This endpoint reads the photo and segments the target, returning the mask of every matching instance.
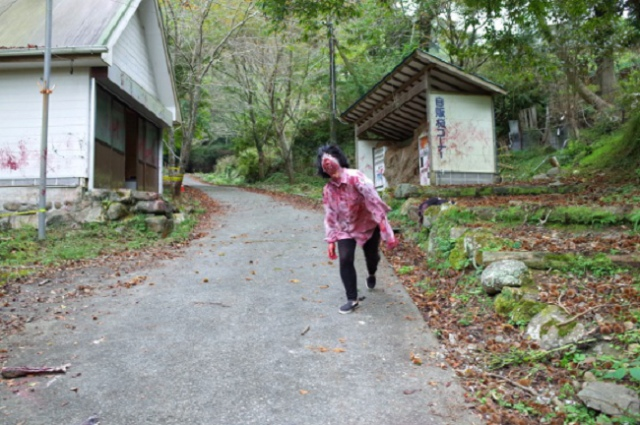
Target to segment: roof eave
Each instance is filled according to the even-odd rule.
[[[85,47],[74,47],[52,48],[51,51],[52,56],[91,56],[100,55],[108,52],[108,48],[105,46],[89,46]],[[31,48],[27,49],[21,48],[17,49],[5,48],[0,48],[0,60],[5,59],[10,59],[31,58],[40,56],[44,57],[44,48]]]
[[[356,110],[381,87],[393,80],[394,76],[404,68],[408,64],[417,59],[425,65],[425,69],[430,68],[439,68],[453,75],[457,78],[486,91],[490,94],[508,94],[503,88],[485,79],[466,72],[461,69],[417,48],[416,50],[403,59],[393,70],[388,73],[364,95],[362,96],[345,111],[339,116],[343,121],[354,124],[360,119],[360,115]]]

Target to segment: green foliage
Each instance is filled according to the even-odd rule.
[[[182,197],[183,207],[187,207],[195,213],[187,215],[185,220],[175,226],[173,232],[163,239],[156,233],[148,231],[145,221],[146,216],[142,214],[135,215],[126,220],[106,223],[87,223],[74,228],[63,226],[49,226],[45,241],[39,241],[37,228],[23,227],[4,231],[0,238],[0,257],[2,261],[0,268],[0,285],[10,280],[30,275],[45,266],[58,266],[70,261],[92,259],[109,254],[113,255],[131,249],[139,249],[153,246],[158,247],[169,246],[173,243],[188,239],[197,222],[197,218],[203,211],[196,202]]]
[[[207,173],[212,172],[214,169],[218,159],[233,153],[231,146],[224,140],[220,141],[194,144],[190,157],[190,166],[188,167],[192,172]]]
[[[236,185],[244,183],[244,178],[240,173],[237,158],[234,156],[227,156],[218,160],[213,174],[198,175],[204,180],[209,183],[224,185]]]
[[[402,275],[409,274],[414,271],[414,266],[411,266],[405,265],[400,267],[399,267],[397,271],[398,275]]]
[[[569,260],[561,270],[572,273],[578,276],[583,276],[587,273],[590,273],[597,277],[611,276],[621,272],[623,269],[613,263],[610,258],[601,253],[591,257],[579,256],[568,256],[564,258]]]
[[[468,209],[455,206],[450,207],[442,210],[440,214],[439,219],[447,220],[456,225],[470,223],[476,221],[477,219],[474,213]]]

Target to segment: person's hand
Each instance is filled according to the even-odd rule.
[[[328,249],[327,251],[329,259],[334,260],[335,260],[338,258],[336,252],[336,247],[334,242],[332,242],[328,244]]]
[[[394,237],[386,241],[387,247],[389,249],[394,249],[398,244],[398,240]]]

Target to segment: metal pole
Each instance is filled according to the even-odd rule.
[[[38,210],[38,236],[39,240],[44,240],[46,236],[46,175],[47,157],[48,135],[48,122],[50,83],[51,57],[52,21],[52,0],[46,0],[45,33],[44,70],[43,87],[41,91],[43,95],[43,109],[42,118],[41,141],[40,181],[39,207]]]
[[[327,23],[329,31],[329,42],[330,64],[330,83],[331,105],[330,135],[331,144],[337,144],[336,125],[336,92],[335,69],[334,37],[333,36],[333,26],[331,21]]]

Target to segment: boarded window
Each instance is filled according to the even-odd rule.
[[[146,125],[146,129],[145,136],[146,134],[145,153],[145,161],[150,165],[157,166],[158,162],[158,128],[147,120]]]
[[[111,146],[119,152],[124,153],[125,147],[125,110],[124,105],[117,101],[113,100],[111,106],[111,120],[110,124],[111,136]]]
[[[111,110],[110,105],[111,97],[103,90],[98,88],[97,92],[96,113],[95,132],[95,136],[97,139],[110,146],[111,144],[110,118]]]

